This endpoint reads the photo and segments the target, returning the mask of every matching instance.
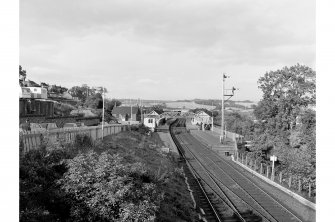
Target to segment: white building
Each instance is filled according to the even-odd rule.
[[[212,119],[211,114],[208,113],[202,110],[197,112],[196,112],[193,118],[192,118],[191,122],[193,125],[198,124],[212,124]]]
[[[19,98],[38,98],[47,99],[47,89],[40,87],[21,87],[21,92],[19,96],[21,97]]]
[[[161,116],[162,112],[157,110],[154,110],[149,113],[145,115],[144,114],[144,119],[143,124],[148,127],[149,127],[151,131],[154,131],[155,129],[158,125],[159,121],[161,118]]]

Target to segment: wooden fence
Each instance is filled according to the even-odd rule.
[[[77,134],[83,134],[87,135],[94,141],[98,139],[102,138],[102,129],[101,125],[99,126],[95,126],[80,128],[82,127],[76,128],[62,128],[51,130],[44,132],[34,132],[28,131],[20,132],[20,142],[22,143],[23,151],[24,153],[34,149],[39,149],[44,138],[51,142],[55,142],[58,140],[62,140],[66,142],[74,142]],[[121,124],[110,124],[108,125],[104,125],[103,135],[105,136],[128,130],[129,126]]]
[[[248,167],[256,173],[266,177],[286,188],[308,199],[313,202],[315,202],[316,193],[316,189],[315,182],[309,182],[312,181],[306,178],[301,178],[294,176],[286,174],[284,176],[283,172],[278,171],[274,170],[274,174],[272,174],[272,169],[271,165],[260,162],[254,159],[249,158],[245,154],[241,153],[237,153],[235,156],[236,161],[237,161]]]

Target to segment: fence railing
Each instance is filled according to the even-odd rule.
[[[272,166],[269,164],[263,163],[254,159],[253,159],[242,153],[236,153],[235,158],[236,161],[246,166],[250,169],[255,173],[259,174],[277,183],[295,193],[315,203],[316,191],[316,187],[315,182],[310,182],[311,180],[307,178],[304,178],[287,174],[286,172],[285,175],[282,171],[278,171],[274,170],[274,174],[272,174]]]
[[[39,149],[42,143],[43,139],[46,139],[51,142],[55,142],[59,140],[62,140],[66,142],[74,142],[77,134],[83,134],[87,135],[94,141],[98,139],[102,138],[102,126],[90,126],[92,127],[64,128],[55,129],[43,132],[26,131],[20,132],[20,141],[22,144],[23,151],[24,153],[34,149]],[[110,125],[104,125],[103,135],[105,136],[128,130],[129,126],[121,124],[112,124]]]

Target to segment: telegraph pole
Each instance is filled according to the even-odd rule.
[[[105,88],[101,87],[102,91],[102,98],[103,102],[102,115],[102,140],[104,136],[104,95],[105,97],[104,90],[104,89]]]
[[[140,99],[140,105],[141,119],[141,123],[143,123],[143,108],[142,99]]]
[[[212,127],[211,131],[214,131],[214,123],[213,118],[214,120],[213,112],[213,108],[212,111]],[[212,105],[213,107],[213,103],[212,101]]]
[[[132,98],[130,104],[131,108],[131,112],[130,117],[132,122]]]

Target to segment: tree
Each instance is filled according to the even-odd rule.
[[[19,66],[19,79],[25,81],[26,76],[27,74],[26,75],[26,70],[23,70],[20,64]]]
[[[113,100],[107,99],[105,99],[105,109],[109,111],[113,110],[114,107],[117,107],[121,105],[122,104],[121,101],[120,101],[116,99],[111,99]]]
[[[95,109],[102,109],[103,105],[103,102],[101,93],[97,93],[95,94],[94,94],[88,97],[85,102],[84,105],[90,108]]]
[[[295,172],[303,172],[306,165],[310,165],[313,160],[306,157],[315,155],[315,133],[315,127],[309,125],[304,128],[297,124],[299,118],[313,123],[313,118],[311,114],[304,114],[304,110],[308,110],[309,107],[315,105],[315,79],[316,73],[309,67],[298,64],[289,68],[285,67],[280,70],[268,72],[258,80],[259,86],[263,93],[263,97],[254,110],[254,114],[258,122],[254,128],[253,140],[254,144],[252,151],[259,154],[263,151],[267,153],[272,153],[278,156],[279,160],[286,169],[291,169],[295,168]],[[308,139],[302,135],[309,135]]]
[[[81,85],[83,86],[75,86],[71,87],[68,91],[71,96],[76,97],[81,101],[84,103],[88,97],[95,94],[95,89],[91,88],[85,84]]]
[[[19,83],[21,87],[25,85],[24,84],[23,82],[25,81],[26,77],[27,73],[26,75],[26,70],[23,70],[20,64],[19,66]]]
[[[244,114],[244,115],[241,114],[237,112],[231,112],[233,113],[227,112],[229,113],[225,113],[225,122],[226,128],[228,131],[236,133],[245,136],[249,136],[250,134],[253,130],[253,122],[250,116]],[[221,113],[219,114],[215,115],[214,116],[214,124],[222,126],[221,125]]]

